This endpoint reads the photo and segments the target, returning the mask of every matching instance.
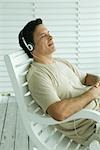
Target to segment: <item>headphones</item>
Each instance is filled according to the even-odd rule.
[[[24,44],[30,52],[32,52],[34,48],[34,45],[31,43],[27,44],[27,42],[26,42],[24,37],[23,36],[22,34],[22,40]]]

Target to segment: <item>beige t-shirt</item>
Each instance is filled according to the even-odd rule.
[[[64,99],[81,95],[83,93],[89,89],[90,87],[82,84],[84,81],[86,74],[87,73],[81,73],[75,66],[71,64],[67,61],[55,60],[53,64],[41,64],[34,61],[33,62],[31,65],[31,66],[27,75],[28,85],[32,96],[45,112],[46,112],[47,108],[52,104],[63,99]],[[82,143],[87,140],[88,137],[93,134],[94,130],[95,122],[91,120],[85,119],[78,119],[78,120],[66,122],[56,126],[60,131],[70,138],[79,143]],[[93,109],[97,109],[98,107],[98,103],[95,99],[94,101],[87,105],[88,108]]]

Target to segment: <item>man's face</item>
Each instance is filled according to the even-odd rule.
[[[53,39],[46,27],[42,24],[41,24],[37,26],[33,35],[34,39],[35,49],[39,54],[46,55],[51,54],[54,50],[55,52],[54,42],[53,44]]]

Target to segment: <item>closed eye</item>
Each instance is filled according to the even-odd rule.
[[[50,35],[50,34],[49,30],[47,34],[46,33],[42,33],[40,37],[41,38],[43,38]]]
[[[44,34],[39,38],[43,38],[47,36],[48,35]]]

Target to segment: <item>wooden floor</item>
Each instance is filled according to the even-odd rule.
[[[22,122],[20,116],[17,106],[16,101],[15,103],[14,97],[11,97],[3,96],[2,99],[0,97],[0,150],[32,150],[32,143],[26,133]]]

